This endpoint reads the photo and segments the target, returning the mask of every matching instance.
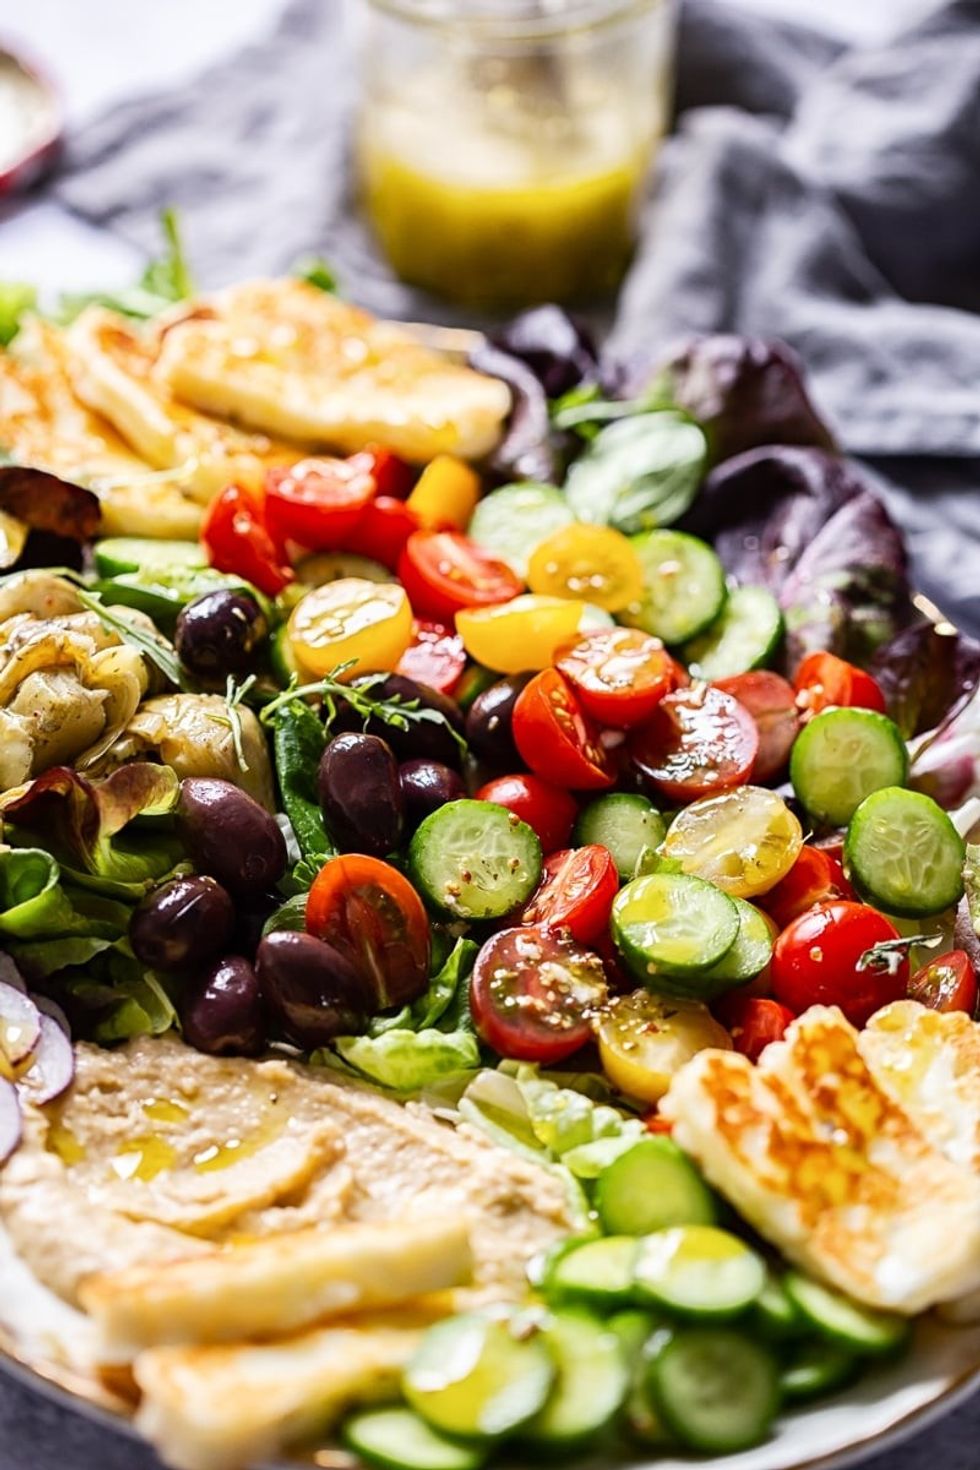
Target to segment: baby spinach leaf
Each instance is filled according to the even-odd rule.
[[[568,503],[580,520],[594,524],[609,525],[628,534],[675,522],[687,511],[695,499],[707,464],[707,445],[703,431],[686,415],[671,411],[642,413],[609,423],[598,433],[582,456],[571,467],[565,487]]]

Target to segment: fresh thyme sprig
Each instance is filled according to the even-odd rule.
[[[327,730],[338,716],[338,701],[342,701],[362,718],[366,727],[372,718],[405,732],[414,724],[426,723],[438,725],[446,729],[464,754],[467,749],[467,743],[441,711],[424,705],[418,697],[407,700],[398,694],[380,698],[372,697],[371,691],[384,683],[388,675],[381,672],[367,676],[356,686],[341,681],[356,665],[359,660],[353,659],[338,665],[319,681],[302,685],[295,674],[284,692],[266,704],[259,717],[264,724],[273,724],[278,710],[295,701],[319,697],[323,705]]]
[[[257,675],[251,674],[240,684],[236,684],[232,674],[227,677],[225,693],[224,697],[227,710],[226,714],[211,713],[208,717],[214,722],[230,729],[236,759],[240,769],[246,775],[250,769],[244,750],[244,734],[241,717],[240,707],[249,693],[257,682]]]
[[[105,604],[99,594],[85,587],[75,575],[69,573],[79,600],[86,609],[96,615],[103,624],[123,641],[133,647],[158,668],[170,682],[180,688],[185,687],[185,674],[175,650],[164,640],[126,615],[125,609]]]
[[[867,950],[860,956],[855,967],[858,972],[869,971],[891,975],[896,975],[913,947],[936,948],[942,941],[942,935],[918,933],[893,940],[879,942]]]

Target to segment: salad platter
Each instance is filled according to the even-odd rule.
[[[318,261],[288,277],[196,293],[171,218],[167,253],[130,292],[39,308],[28,288],[0,289],[0,1266],[0,1350],[32,1382],[146,1437],[173,1470],[241,1470],[297,1457],[327,1467],[457,1470],[539,1463],[784,1470],[849,1463],[949,1410],[980,1382],[980,647],[912,593],[903,538],[864,472],[840,453],[786,347],[725,336],[660,346],[645,362],[610,362],[557,307],[530,311],[492,336],[434,334],[374,319],[343,300]]]

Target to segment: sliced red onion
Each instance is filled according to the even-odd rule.
[[[17,1067],[27,1059],[38,1045],[41,1035],[41,1015],[36,1005],[27,995],[7,982],[0,982],[0,1052],[10,1066]]]
[[[18,1095],[14,1086],[4,1079],[0,1079],[0,1164],[4,1163],[19,1145],[22,1134],[22,1120]]]
[[[18,1090],[25,1099],[38,1106],[51,1102],[67,1090],[73,1080],[75,1067],[74,1052],[70,1038],[54,1018],[43,1013],[40,1020],[41,1035],[29,1069],[16,1085]]]

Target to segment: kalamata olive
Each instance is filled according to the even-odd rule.
[[[443,721],[409,719],[407,729],[402,729],[372,717],[367,726],[367,731],[380,737],[390,745],[398,760],[425,758],[437,760],[454,767],[460,766],[461,749]],[[417,701],[420,708],[438,711],[453,730],[462,735],[464,727],[463,717],[455,701],[439,691],[400,674],[390,674],[367,691],[373,700],[397,700],[407,705]],[[361,730],[365,728],[363,718],[339,701],[339,718],[334,730]],[[353,680],[355,688],[364,681]]]
[[[282,895],[275,891],[250,897],[247,903],[240,906],[237,910],[230,943],[226,948],[253,960],[266,923],[271,916],[283,903]]]
[[[399,776],[405,807],[406,824],[412,830],[420,824],[422,820],[448,802],[465,797],[467,793],[463,780],[457,772],[440,762],[424,759],[417,759],[403,763],[399,769]]]
[[[234,906],[228,893],[214,878],[207,876],[187,876],[174,879],[147,895],[135,909],[130,924],[130,942],[137,959],[150,968],[165,971],[201,966],[223,950],[227,945],[235,918]]]
[[[466,721],[466,738],[473,752],[487,762],[513,769],[522,764],[512,738],[512,715],[517,698],[528,679],[522,676],[511,676],[500,680],[478,695],[468,711]]]
[[[252,668],[255,652],[267,635],[266,619],[254,598],[242,592],[219,588],[203,594],[187,604],[176,619],[175,647],[184,666],[203,678],[222,678],[228,674],[245,674]]]
[[[324,1045],[337,1036],[355,1034],[364,1028],[367,997],[357,972],[348,959],[332,946],[311,934],[291,931],[279,931],[266,936],[260,943],[256,958],[256,971],[273,1033],[306,1050]]]
[[[318,793],[327,829],[340,850],[381,857],[395,849],[401,837],[404,817],[404,805],[396,760],[388,743],[375,735],[351,732],[339,735],[329,742],[321,759],[318,772]]]
[[[187,777],[182,781],[176,816],[178,832],[196,868],[215,878],[235,896],[249,896],[267,891],[283,876],[287,862],[287,851],[284,837],[271,814],[250,796],[228,781],[207,777]]]
[[[195,1049],[213,1055],[258,1055],[265,1046],[265,1028],[260,986],[255,970],[249,961],[240,956],[226,956],[216,962],[197,980],[187,987],[181,1009],[181,1018],[184,1038]]]

